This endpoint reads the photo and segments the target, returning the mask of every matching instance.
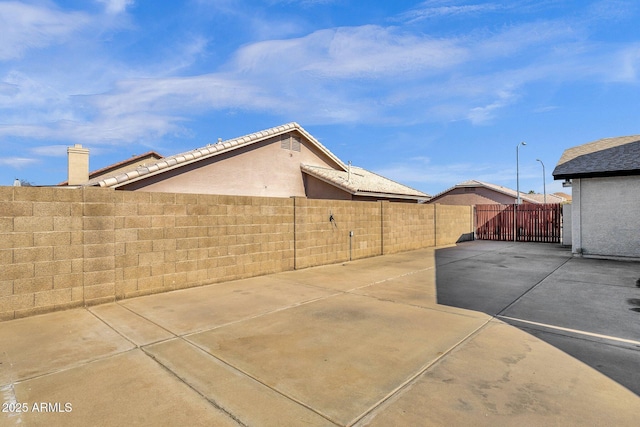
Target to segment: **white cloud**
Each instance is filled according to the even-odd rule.
[[[496,111],[507,106],[512,103],[515,98],[517,98],[513,93],[507,90],[498,90],[496,94],[497,98],[488,105],[481,107],[475,107],[470,110],[467,117],[471,122],[473,124],[483,124],[490,121],[493,119]]]
[[[63,42],[80,29],[84,27],[90,22],[90,18],[83,12],[64,12],[46,7],[15,2],[1,2],[0,7],[0,22],[2,22],[2,35],[0,39],[0,62],[20,58],[27,50],[42,48]]]
[[[304,37],[285,40],[274,40],[251,44],[239,50],[232,65],[242,72],[260,74],[301,73],[315,77],[348,79],[353,78],[408,77],[420,73],[438,72],[463,62],[468,56],[468,50],[455,40],[437,39],[405,33],[396,28],[367,25],[359,27],[346,27],[316,31]]]
[[[6,166],[15,169],[19,170],[37,163],[39,162],[38,160],[33,158],[17,157],[4,157],[0,159],[0,165]]]
[[[29,151],[34,154],[39,156],[54,157],[66,157],[68,145],[50,145],[48,146],[42,146],[31,148]]]
[[[119,14],[125,12],[130,5],[134,4],[134,0],[96,0],[100,3],[104,4],[106,12],[113,15]]]
[[[631,83],[636,83],[639,81],[640,63],[640,44],[634,44],[625,48],[619,52],[616,59],[619,66],[611,70],[610,71],[612,81]]]
[[[405,20],[409,23],[414,23],[431,18],[439,18],[445,16],[449,16],[473,14],[477,14],[504,8],[496,3],[488,3],[476,5],[444,5],[440,2],[427,1],[422,3],[410,11],[400,15],[401,19]]]
[[[250,110],[292,118],[308,124],[363,122],[409,123],[442,120],[467,120],[476,125],[489,122],[522,98],[529,84],[550,80],[557,82],[592,80],[635,82],[640,64],[639,45],[601,45],[590,43],[584,33],[568,23],[559,21],[539,22],[504,27],[491,33],[471,32],[464,35],[435,38],[400,27],[371,25],[322,29],[300,37],[249,43],[240,48],[226,64],[210,73],[179,77],[210,49],[214,42],[196,34],[185,37],[158,62],[130,66],[122,65],[104,53],[94,56],[85,52],[96,40],[88,39],[82,53],[70,49],[68,73],[41,72],[37,74],[7,69],[0,78],[0,107],[3,117],[0,135],[97,144],[122,144],[189,132],[185,116],[210,110]],[[99,17],[68,13],[32,6],[18,5],[61,24],[42,26],[54,37],[42,39],[41,43],[63,40],[80,29],[82,25],[63,25],[77,15],[82,22],[97,22]],[[105,2],[107,10],[124,12],[131,1]],[[447,13],[480,13],[479,9],[450,9]],[[450,7],[444,3],[423,3],[424,8]],[[22,53],[38,43],[25,43],[14,52]],[[24,37],[39,41],[29,31],[21,30]],[[0,57],[7,44],[3,38],[0,42]],[[14,30],[35,27],[12,24]]]

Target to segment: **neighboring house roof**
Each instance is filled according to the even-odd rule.
[[[512,197],[515,199],[517,198],[517,191],[510,189],[506,187],[494,184],[484,182],[476,180],[469,180],[460,183],[444,191],[439,193],[432,197],[431,201],[435,201],[436,199],[457,188],[483,187]],[[532,195],[520,192],[520,196],[521,200],[537,204],[543,202],[539,202],[535,199],[528,196]]]
[[[602,139],[565,150],[553,172],[554,179],[564,179],[588,177],[636,175],[640,174],[640,135],[628,136]]]
[[[229,140],[223,141],[190,151],[161,159],[157,162],[122,173],[96,180],[90,180],[87,185],[116,188],[120,186],[175,169],[206,159],[263,141],[267,139],[294,131],[298,132],[302,135],[343,170],[347,171],[347,166],[339,159],[297,123],[294,122]]]
[[[567,201],[567,199],[558,195],[554,194],[546,194],[546,204],[553,203],[563,203]],[[527,198],[536,200],[537,202],[541,204],[545,203],[545,194],[534,193],[536,194],[526,193]]]
[[[121,171],[135,167],[144,166],[163,158],[163,156],[154,151],[150,151],[143,154],[133,156],[117,163],[109,165],[103,168],[93,171],[89,173],[89,182],[92,182],[110,174],[114,174]],[[68,181],[57,184],[60,186],[64,186],[68,185]]]
[[[559,192],[552,193],[565,199],[566,201],[571,202],[572,200],[572,195],[568,194],[569,193]]]
[[[301,164],[301,170],[309,175],[357,196],[367,196],[376,197],[383,196],[426,201],[430,199],[429,195],[359,167],[350,166],[351,171],[348,170],[344,171],[323,167]]]

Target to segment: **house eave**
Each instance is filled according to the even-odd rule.
[[[430,198],[411,195],[398,194],[384,193],[374,192],[358,191],[352,194],[355,196],[370,197],[378,198],[393,199],[413,200],[426,202],[430,200]]]
[[[628,176],[636,176],[640,175],[640,169],[636,169],[632,170],[608,171],[585,172],[577,173],[565,173],[553,174],[554,180],[574,179],[591,178],[617,177]]]

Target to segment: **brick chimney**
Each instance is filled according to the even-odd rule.
[[[89,149],[83,148],[81,144],[75,144],[75,147],[68,147],[67,151],[68,155],[68,185],[77,185],[85,183],[89,180]]]

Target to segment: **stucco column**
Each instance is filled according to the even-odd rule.
[[[572,222],[571,227],[572,249],[572,253],[582,253],[581,212],[581,179],[572,179],[572,206],[571,210]]]

